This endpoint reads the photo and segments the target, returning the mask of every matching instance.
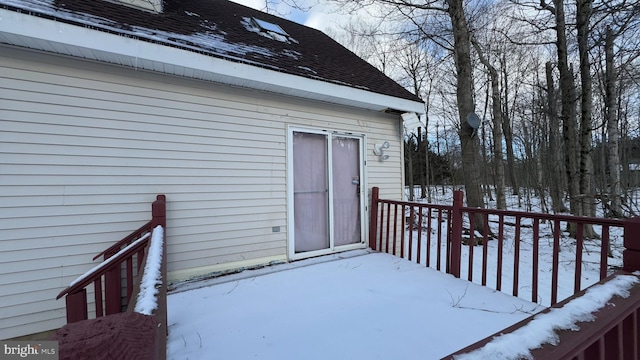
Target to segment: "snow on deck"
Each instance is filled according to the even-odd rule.
[[[262,271],[244,271],[241,278],[227,277],[231,281],[170,294],[168,298],[168,317],[169,331],[167,353],[169,359],[418,359],[439,359],[519,321],[544,308],[539,305],[498,292],[387,254],[374,253],[358,256],[334,255],[321,262],[316,259],[270,267],[267,275]]]

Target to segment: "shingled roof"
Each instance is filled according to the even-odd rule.
[[[144,41],[198,53],[217,58],[320,81],[417,102],[422,101],[391,79],[320,31],[228,1],[220,0],[165,0],[163,12],[157,13],[141,10],[111,2],[95,0],[0,0],[5,9],[22,12],[27,11],[32,15]],[[285,33],[279,33],[268,28],[269,23],[280,27]]]

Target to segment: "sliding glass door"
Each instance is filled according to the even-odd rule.
[[[290,182],[290,193],[292,200],[293,223],[292,252],[295,257],[302,257],[342,250],[363,244],[363,189],[361,185],[363,174],[363,137],[324,131],[290,130]]]

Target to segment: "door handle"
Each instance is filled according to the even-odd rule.
[[[352,180],[352,184],[357,186],[356,192],[357,196],[360,196],[360,181],[359,176],[355,176]]]

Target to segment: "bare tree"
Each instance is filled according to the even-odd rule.
[[[579,53],[579,62],[581,85],[581,104],[580,108],[581,112],[580,123],[580,150],[579,179],[581,206],[582,207],[581,214],[587,216],[595,216],[594,190],[593,177],[593,166],[591,154],[593,148],[592,139],[592,86],[591,69],[589,55],[589,29],[592,10],[592,0],[576,0],[576,19],[577,37]],[[584,233],[585,237],[590,238],[598,237],[594,231],[592,226],[584,226]]]
[[[621,174],[620,143],[621,139],[620,132],[620,101],[624,91],[621,78],[619,76],[620,68],[624,74],[628,68],[640,55],[639,47],[640,43],[636,36],[640,34],[637,29],[640,24],[640,6],[634,1],[625,0],[605,1],[594,7],[595,26],[594,30],[596,45],[604,45],[604,70],[600,71],[602,79],[602,95],[604,119],[606,126],[606,148],[607,155],[606,160],[608,195],[604,201],[608,216],[623,217],[622,204],[623,196]],[[616,57],[620,65],[616,66]],[[616,46],[618,50],[616,55]]]
[[[396,22],[400,25],[396,34],[404,34],[410,38],[434,43],[451,52],[455,63],[457,112],[462,157],[463,181],[465,186],[467,205],[473,207],[484,207],[484,203],[481,190],[480,159],[479,141],[475,129],[471,127],[467,121],[468,116],[475,113],[473,74],[473,64],[471,58],[471,43],[467,15],[464,8],[469,5],[462,0],[428,0],[420,2],[414,2],[403,0],[330,0],[343,6],[357,9],[368,6],[379,6],[380,19],[387,23]],[[443,15],[447,20],[448,28],[442,29],[441,25],[437,30],[429,25],[442,24]]]
[[[500,81],[498,72],[486,57],[482,48],[476,40],[472,38],[472,42],[482,64],[486,67],[489,74],[491,85],[492,115],[493,125],[492,129],[493,137],[493,148],[495,179],[496,203],[498,209],[506,209],[505,185],[504,164],[503,160],[502,135],[503,123],[502,104],[500,92]]]
[[[548,61],[545,66],[546,80],[547,101],[546,114],[549,120],[549,128],[548,151],[551,158],[551,164],[561,164],[561,152],[559,140],[557,133],[559,127],[557,107],[556,91],[554,83],[553,70],[553,65]],[[567,211],[562,198],[561,178],[559,173],[555,168],[548,172],[550,179],[550,192],[553,210],[556,213]],[[558,165],[551,165],[554,167]]]
[[[561,99],[561,109],[560,116],[563,126],[563,138],[565,162],[565,168],[567,177],[570,203],[570,210],[573,215],[583,215],[583,210],[580,200],[580,178],[578,172],[578,165],[576,160],[578,153],[578,144],[577,140],[578,130],[576,107],[576,89],[572,71],[569,66],[568,55],[567,28],[564,6],[564,0],[553,0],[553,5],[549,4],[544,0],[540,0],[540,4],[541,8],[550,12],[554,16],[555,22],[557,61],[560,78],[559,84]],[[569,223],[569,230],[574,237],[578,228],[575,223]]]
[[[515,160],[515,156],[513,148],[513,134],[507,101],[503,105],[504,109],[502,113],[503,114],[502,125],[502,129],[505,140],[509,177],[511,181],[512,191],[512,195],[518,195],[518,199],[520,199],[518,188],[518,180],[516,175]],[[509,79],[506,62],[506,55],[503,55],[501,63],[503,78],[504,97],[508,100],[509,98]]]
[[[484,207],[481,190],[479,166],[480,162],[478,137],[476,136],[476,129],[472,128],[467,121],[468,116],[475,113],[474,93],[472,72],[473,68],[471,60],[471,40],[462,0],[447,0],[448,7],[447,11],[451,20],[454,43],[454,55],[457,78],[457,105],[461,128],[459,133],[462,150],[462,159],[465,187],[467,198],[467,204],[472,207]],[[481,218],[475,221],[478,225],[482,223]]]
[[[612,216],[617,217],[622,217],[621,200],[620,166],[619,151],[619,133],[618,128],[619,124],[617,110],[618,106],[616,92],[617,73],[614,61],[614,34],[610,27],[607,27],[606,34],[605,51],[606,63],[605,86],[605,115],[607,123],[607,138],[608,148],[609,198],[610,202],[609,206],[609,210]]]

